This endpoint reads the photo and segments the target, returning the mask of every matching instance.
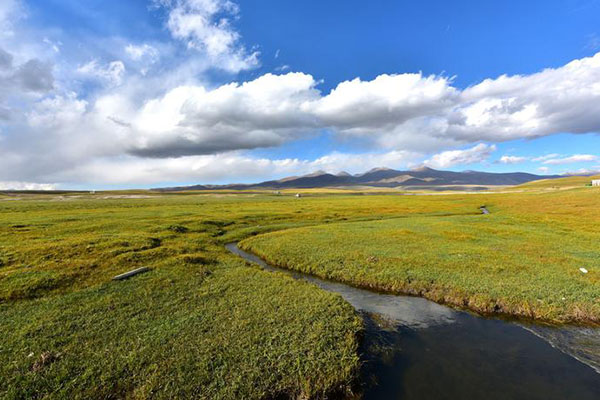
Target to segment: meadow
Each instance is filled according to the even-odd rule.
[[[355,286],[388,292],[419,295],[441,303],[467,308],[484,314],[504,314],[556,323],[600,323],[600,230],[600,190],[596,188],[582,188],[564,191],[463,196],[465,205],[475,197],[490,211],[490,215],[432,215],[420,215],[357,223],[338,223],[299,228],[259,236],[243,240],[241,247],[255,253],[274,265],[313,274],[323,278],[344,282]],[[457,200],[457,196],[443,196],[440,205]]]
[[[222,245],[265,232],[339,221],[369,220],[417,213],[472,212],[471,208],[458,202],[446,204],[447,211],[430,202],[401,201],[383,196],[328,196],[296,199],[292,196],[210,194],[152,195],[148,198],[112,198],[114,194],[26,195],[20,200],[0,200],[0,377],[0,398],[201,398],[214,399],[294,397],[322,397],[331,392],[349,392],[359,364],[358,345],[361,321],[352,308],[338,296],[280,274],[267,273],[229,254]],[[152,271],[121,282],[110,281],[113,276],[143,266],[151,267]]]
[[[363,321],[341,297],[282,274],[266,272],[226,252],[224,244],[237,241],[274,264],[361,286],[402,293],[413,293],[476,310],[506,313],[563,322],[599,322],[598,225],[600,218],[600,190],[592,187],[573,190],[537,193],[411,196],[306,192],[304,197],[266,193],[205,193],[159,194],[145,193],[149,198],[112,198],[104,194],[27,195],[16,201],[0,199],[0,398],[15,399],[55,398],[104,399],[195,398],[218,399],[257,398],[323,398],[332,394],[351,395],[360,363],[359,346]],[[116,283],[111,277],[143,265],[152,271]],[[478,208],[485,203],[492,213],[484,217]],[[580,265],[590,269],[586,275],[579,272]]]

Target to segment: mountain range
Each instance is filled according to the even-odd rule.
[[[203,185],[198,185],[152,189],[160,191],[209,190],[222,189],[220,190],[266,189],[314,188],[333,187],[354,187],[358,186],[390,188],[399,187],[403,188],[440,189],[483,189],[488,186],[511,185],[516,185],[540,179],[549,179],[561,177],[560,175],[544,176],[521,172],[507,173],[494,173],[474,171],[466,171],[458,172],[437,170],[426,167],[421,167],[416,169],[402,171],[385,168],[376,168],[364,173],[352,175],[345,172],[335,174],[319,171],[304,176],[294,176],[251,184]]]

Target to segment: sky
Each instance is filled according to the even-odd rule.
[[[539,174],[591,173],[600,169],[600,0],[522,1],[391,1],[185,0],[0,0],[0,189],[102,189],[143,188],[204,183],[254,182],[317,171],[360,173],[376,167],[407,169],[423,166],[446,170],[521,171]]]

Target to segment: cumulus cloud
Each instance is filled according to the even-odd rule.
[[[599,158],[598,156],[589,154],[576,154],[568,157],[558,158],[553,158],[545,160],[543,164],[551,165],[555,165],[570,164],[580,162],[593,162],[598,160]]]
[[[2,133],[10,128],[9,122],[20,118],[23,113],[23,109],[29,107],[41,98],[47,95],[53,91],[55,87],[55,81],[53,69],[53,64],[49,62],[44,62],[36,58],[30,59],[22,63],[15,61],[14,55],[0,47],[0,141],[2,138]]]
[[[52,190],[56,189],[56,185],[52,184],[40,183],[25,182],[9,181],[0,181],[0,190]]]
[[[339,166],[402,166],[427,159],[427,164],[439,168],[485,161],[495,149],[493,143],[563,133],[600,133],[600,53],[532,74],[491,78],[464,89],[457,88],[450,77],[417,73],[384,74],[367,81],[359,78],[337,83],[330,92],[321,92],[319,78],[300,72],[261,75],[250,80],[218,85],[199,72],[214,68],[234,73],[258,66],[258,52],[246,49],[234,22],[239,16],[238,5],[228,0],[154,0],[166,13],[165,25],[173,40],[169,42],[133,43],[128,39],[115,40],[97,55],[93,49],[75,59],[66,59],[72,51],[54,51],[56,40],[43,42],[46,31],[34,40],[41,48],[12,39],[0,41],[0,98],[0,181],[64,182],[86,181],[84,171],[108,182],[113,180],[102,169],[132,182],[186,179],[221,179],[219,173],[243,177],[243,171],[253,171],[251,164],[264,165],[253,177],[273,171],[283,174]],[[284,143],[317,135],[323,131],[331,132],[333,138],[368,149],[361,155],[333,153],[316,160],[266,160],[244,155],[245,150],[278,146]],[[0,31],[22,14],[18,0],[0,0]],[[571,156],[550,154],[529,159],[549,165],[591,161],[589,154]],[[518,163],[522,157],[506,155],[499,162]],[[203,175],[199,170],[214,171],[214,175]],[[171,62],[171,53],[179,55]]]
[[[521,163],[528,160],[528,158],[526,157],[512,156],[505,155],[500,158],[500,163],[507,164],[516,164]]]
[[[328,129],[341,136],[360,137],[375,148],[425,153],[475,142],[486,137],[485,131],[473,130],[473,135],[451,134],[460,123],[466,127],[491,123],[492,114],[508,112],[506,108],[495,109],[490,102],[502,102],[508,92],[519,102],[519,93],[542,92],[544,87],[525,87],[517,85],[518,91],[499,88],[496,81],[487,81],[460,92],[448,78],[415,74],[382,75],[371,81],[354,80],[339,83],[331,92],[324,94],[318,89],[319,82],[310,75],[302,73],[289,73],[281,75],[267,74],[251,81],[228,84],[213,88],[197,85],[178,86],[159,97],[150,99],[137,106],[124,92],[100,97],[82,111],[80,102],[73,100],[58,113],[46,112],[50,117],[36,109],[29,116],[31,126],[36,126],[36,121],[45,118],[56,119],[71,106],[79,121],[67,117],[68,123],[51,125],[57,127],[48,134],[64,138],[69,131],[78,136],[77,142],[89,143],[94,136],[104,138],[98,146],[102,153],[128,154],[140,157],[165,158],[223,153],[230,151],[277,146],[289,141],[313,135],[323,129]],[[493,145],[481,143],[465,150],[443,151],[427,159],[428,165],[441,168],[462,164],[470,164],[486,160],[495,149]],[[80,69],[91,73],[103,70],[96,61]],[[577,88],[587,100],[594,82]],[[548,155],[542,162],[549,164],[576,161],[575,157],[560,162]],[[518,81],[536,84],[538,78],[518,77]],[[84,127],[89,136],[73,132],[73,126]],[[516,131],[518,127],[513,124],[518,118],[512,117],[504,121]],[[586,101],[585,106],[594,110],[600,102]],[[541,96],[539,102],[547,102],[558,96]],[[491,142],[505,140],[494,131]],[[463,110],[469,110],[467,118],[455,118]],[[594,69],[593,64],[587,60],[579,64]],[[574,92],[569,96],[574,98],[576,90],[564,87],[564,92]],[[517,161],[513,158],[504,158],[502,162]],[[581,75],[595,75],[589,71],[582,71]],[[513,130],[505,139],[514,139]],[[105,146],[106,138],[110,138],[111,146]],[[481,111],[478,118],[472,109]],[[499,82],[512,78],[500,77]],[[118,77],[122,68],[116,68]],[[524,120],[524,126],[531,122]],[[546,133],[554,133],[550,128]]]
[[[15,65],[13,55],[0,47],[0,89],[4,89],[4,93],[0,93],[0,99],[9,92],[19,91],[28,92],[46,93],[54,88],[53,65],[49,62],[44,62],[36,58],[31,59],[19,65]]]
[[[124,50],[130,62],[128,64],[137,67],[142,76],[146,76],[151,68],[160,61],[161,56],[159,50],[155,47],[146,43],[142,44],[134,44],[130,43],[125,46]]]
[[[241,84],[227,84],[212,90],[196,86],[184,86],[171,90],[164,97],[147,102],[131,122],[135,140],[128,151],[134,154],[153,157],[164,157],[211,153],[242,149],[276,146],[320,127],[315,117],[308,109],[311,101],[319,98],[314,79],[309,75],[297,72],[279,76],[268,74],[249,82]]]
[[[207,55],[214,63],[215,67],[234,72],[254,68],[259,64],[258,59],[259,53],[255,51],[249,52],[240,42],[240,35],[232,25],[232,19],[236,19],[240,8],[234,3],[228,0],[155,0],[155,4],[168,10],[167,28],[174,38],[184,41],[189,48],[196,49]]]
[[[0,39],[2,36],[9,37],[14,35],[13,27],[14,21],[22,18],[24,14],[24,8],[22,4],[19,0],[3,0],[0,3]]]
[[[450,78],[412,74],[382,75],[370,81],[356,79],[339,83],[331,92],[324,94],[318,90],[318,81],[305,73],[267,74],[249,82],[229,84],[213,89],[197,86],[178,87],[169,91],[165,96],[148,101],[133,124],[136,142],[131,152],[158,157],[165,157],[274,146],[321,129],[330,129],[340,136],[362,139],[376,147],[431,151],[483,141],[496,142],[547,135],[562,132],[579,133],[600,132],[600,73],[600,53],[593,57],[575,61],[561,68],[547,70],[528,76],[503,77],[485,81],[462,91],[453,87]]]
[[[343,170],[352,173],[364,172],[369,169],[383,165],[394,167],[400,167],[416,161],[421,155],[416,153],[397,151],[379,153],[353,154],[335,152],[313,160],[293,158],[275,159],[253,157],[237,152],[233,152],[216,155],[193,156],[159,159],[147,159],[133,156],[119,157],[97,158],[72,168],[64,169],[59,172],[45,176],[46,179],[57,179],[61,181],[85,182],[95,184],[104,184],[108,181],[112,184],[150,184],[158,182],[196,181],[205,183],[226,181],[231,182],[239,182],[275,179],[284,176],[306,174],[320,169],[334,174]]]
[[[496,145],[490,145],[481,143],[473,147],[463,150],[457,150],[445,151],[434,155],[429,159],[425,161],[425,164],[435,168],[447,168],[456,165],[465,165],[482,162],[486,161],[496,149]]]
[[[550,153],[552,154],[548,154],[541,156],[532,158],[532,161],[538,162],[543,161],[554,158],[557,158],[561,156],[560,154],[554,153]]]
[[[592,57],[575,60],[559,68],[550,68],[531,75],[501,76],[495,79],[488,79],[463,91],[458,106],[447,114],[448,126],[445,133],[460,138],[471,139],[475,136],[482,140],[501,141],[522,138],[532,138],[562,132],[577,133],[600,132],[600,121],[597,117],[600,112],[598,101],[600,94],[600,52]]]
[[[123,76],[125,72],[125,67],[123,62],[119,60],[114,61],[104,64],[99,63],[98,60],[92,60],[87,63],[82,65],[77,68],[77,73],[86,78],[98,80],[110,86],[116,86],[121,84]]]
[[[13,56],[9,53],[1,48],[0,49],[0,71],[3,70],[7,70],[11,68],[12,68]]]
[[[37,59],[33,59],[28,61],[24,64],[18,67],[14,75],[14,78],[24,90],[36,92],[46,92],[52,90],[54,86],[54,78],[52,72],[52,65],[41,61]]]
[[[546,174],[551,170],[547,167],[539,167],[537,170],[542,173],[545,174]]]
[[[151,62],[155,62],[159,55],[158,50],[154,47],[150,45],[146,44],[137,45],[133,44],[129,44],[125,47],[125,51],[130,58],[135,61],[139,61],[147,57]]]
[[[389,75],[383,74],[370,81],[363,81],[357,78],[351,81],[342,82],[327,95],[315,102],[313,112],[322,120],[324,125],[334,126],[343,131],[355,134],[372,134],[375,129],[392,129],[416,117],[435,114],[454,104],[458,91],[450,86],[450,81],[443,77],[430,76],[425,77],[420,74],[405,74]]]
[[[571,170],[562,172],[561,175],[571,176],[574,175],[596,175],[600,174],[600,166],[596,166],[596,167],[589,169],[591,168],[582,168],[575,170]]]

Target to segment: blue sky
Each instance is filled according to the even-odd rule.
[[[324,2],[197,0],[4,0],[0,5],[0,188],[104,188],[151,187],[169,184],[250,182],[321,170],[359,172],[381,166],[402,169],[423,165],[450,170],[523,171],[543,174],[600,171],[600,54],[600,0],[537,1],[434,1]]]

